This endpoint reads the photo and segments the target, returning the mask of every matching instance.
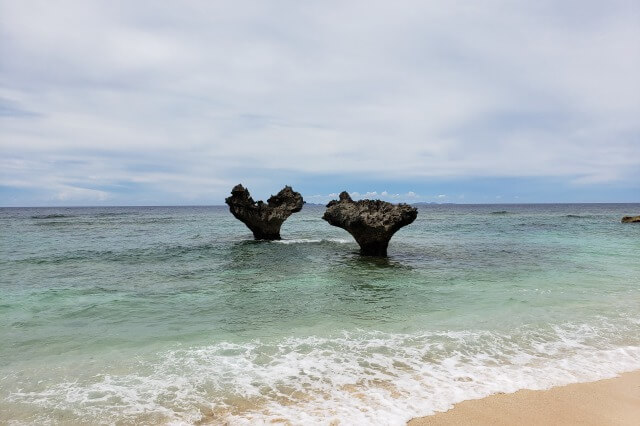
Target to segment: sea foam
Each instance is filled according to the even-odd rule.
[[[263,424],[284,420],[297,424],[403,424],[410,418],[445,410],[461,400],[480,398],[496,392],[511,392],[521,389],[544,389],[553,386],[612,377],[621,372],[640,368],[640,345],[620,342],[620,336],[640,331],[638,321],[628,322],[624,329],[603,320],[597,325],[565,324],[539,329],[524,327],[507,334],[485,331],[457,331],[416,334],[397,334],[378,332],[347,332],[331,338],[311,337],[240,343],[221,342],[207,346],[172,350],[159,354],[158,362],[141,361],[130,374],[116,373],[64,381],[38,392],[14,392],[10,397],[11,401],[38,405],[44,409],[70,409],[82,421],[149,421],[176,424],[189,424],[199,421],[242,425]]]
[[[344,244],[354,242],[353,240],[335,238],[323,239],[313,239],[299,238],[301,239],[278,240],[270,241],[278,244],[308,244],[327,243],[331,243]]]

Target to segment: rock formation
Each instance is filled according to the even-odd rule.
[[[293,191],[290,186],[286,186],[276,195],[269,198],[266,204],[262,201],[255,202],[251,197],[249,191],[240,184],[238,184],[232,189],[231,196],[225,199],[233,216],[245,224],[253,233],[255,240],[280,240],[280,228],[284,221],[292,214],[298,212],[302,209],[304,202],[300,193]]]
[[[387,256],[387,249],[389,241],[395,232],[414,221],[417,216],[417,209],[406,204],[400,204],[396,205],[379,200],[362,200],[354,202],[347,192],[342,192],[339,197],[339,201],[334,200],[329,203],[323,217],[329,224],[345,229],[353,236],[360,246],[361,254],[372,256]]]
[[[640,216],[624,216],[621,221],[623,223],[640,223]]]

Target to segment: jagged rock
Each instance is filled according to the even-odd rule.
[[[329,224],[345,229],[353,236],[360,246],[361,254],[373,256],[387,256],[387,249],[389,241],[395,232],[414,221],[417,216],[417,209],[403,203],[396,205],[380,200],[362,200],[354,202],[347,192],[342,192],[339,197],[339,201],[334,200],[329,203],[323,217]]]
[[[255,202],[251,197],[249,191],[240,184],[238,184],[232,189],[231,196],[225,199],[233,216],[245,224],[253,233],[255,240],[280,240],[280,228],[284,221],[292,214],[298,212],[302,209],[304,202],[300,193],[293,191],[290,186],[286,186],[276,195],[269,198],[266,204],[262,201]]]
[[[623,223],[640,223],[640,216],[624,216],[621,221]]]

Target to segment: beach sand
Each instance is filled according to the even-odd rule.
[[[469,400],[457,404],[449,411],[411,420],[408,426],[445,425],[630,425],[640,426],[640,369],[614,378],[595,382],[574,384],[539,391],[523,390],[509,394],[498,394],[477,400]]]

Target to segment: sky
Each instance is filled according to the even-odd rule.
[[[256,199],[265,198],[290,184],[310,203],[325,203],[345,189],[356,198],[378,198],[400,202],[506,203],[551,202],[640,202],[640,4],[637,0],[441,1],[288,1],[66,1],[0,0],[0,206],[165,205],[221,205],[235,183],[243,183]]]

